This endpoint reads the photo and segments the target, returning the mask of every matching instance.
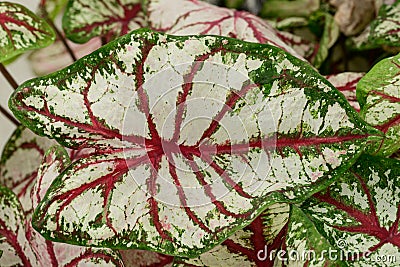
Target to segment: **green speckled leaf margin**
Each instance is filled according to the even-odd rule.
[[[50,136],[66,146],[73,148],[95,148],[96,152],[77,160],[56,179],[34,214],[34,226],[49,239],[76,244],[122,248],[150,249],[164,254],[195,256],[220,243],[238,229],[245,227],[269,205],[277,201],[297,202],[324,188],[351,165],[369,143],[381,139],[381,133],[363,122],[349,105],[343,95],[333,87],[309,65],[273,46],[250,43],[217,36],[197,36],[176,37],[145,30],[138,30],[114,41],[60,72],[26,82],[10,98],[10,108],[20,120],[39,134]],[[194,195],[190,188],[198,188]],[[191,122],[194,117],[202,120]]]
[[[140,0],[99,0],[95,1],[87,0],[69,0],[66,10],[63,16],[62,25],[67,38],[78,43],[84,43],[97,36],[104,38],[107,42],[125,34],[132,30],[147,26],[141,6]]]
[[[40,18],[23,6],[18,4],[7,2],[0,2],[0,62],[6,61],[22,53],[27,50],[35,49],[45,47],[51,44],[55,39],[55,34],[53,30],[44,20]]]
[[[377,154],[384,156],[390,155],[400,149],[400,54],[393,57],[387,58],[382,60],[378,63],[358,82],[356,92],[358,101],[361,107],[361,116],[369,123],[386,134],[386,138],[378,148]]]

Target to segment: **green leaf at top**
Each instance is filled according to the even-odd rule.
[[[67,38],[77,43],[84,43],[90,40],[91,38],[99,36],[108,42],[109,41],[125,34],[132,30],[140,28],[145,26],[145,19],[143,14],[140,0],[127,0],[123,1],[117,0],[99,0],[95,1],[87,0],[69,0],[67,7],[62,20],[62,25]]]
[[[46,238],[75,244],[124,248],[150,249],[165,254],[195,256],[220,243],[238,229],[246,226],[269,205],[277,201],[299,202],[330,184],[351,165],[370,142],[381,139],[379,131],[367,125],[349,105],[343,95],[306,63],[273,46],[246,42],[218,36],[173,36],[145,30],[137,30],[114,41],[59,72],[29,81],[20,86],[10,99],[10,107],[19,119],[38,134],[46,135],[71,148],[93,148],[97,150],[71,164],[51,185],[47,194],[34,213],[34,225]]]
[[[378,154],[386,156],[391,154],[400,149],[400,54],[396,56],[384,59],[375,65],[357,84],[357,98],[361,107],[361,116],[369,123],[386,134],[386,136],[379,148]]]
[[[51,44],[55,39],[55,34],[51,27],[42,19],[38,17],[33,13],[23,6],[18,4],[6,2],[0,2],[0,62],[6,61],[27,50],[45,47]]]

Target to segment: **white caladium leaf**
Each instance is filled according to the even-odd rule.
[[[56,42],[49,46],[45,49],[36,50],[29,56],[29,60],[32,68],[35,74],[39,76],[46,75],[61,69],[73,63],[73,61],[70,55],[61,41],[57,40]],[[76,58],[80,58],[92,52],[101,47],[101,42],[100,38],[94,38],[84,44],[76,44],[71,42],[67,40],[67,42],[76,57]]]
[[[100,36],[106,40],[107,42],[115,38],[125,34],[132,30],[146,26],[144,15],[141,6],[140,0],[126,0],[122,1],[118,0],[100,0],[96,1],[80,0],[69,0],[62,22],[63,29],[67,37],[71,40],[78,43],[84,43],[90,40],[91,38]]]
[[[124,266],[122,259],[118,254],[110,249],[97,249],[84,247],[61,243],[53,242],[46,240],[32,227],[31,218],[27,217],[26,230],[28,239],[32,248],[39,259],[40,266],[85,266],[92,264],[104,266]],[[32,191],[31,200],[33,208],[37,207],[38,203],[42,200],[53,181],[70,163],[69,155],[63,147],[57,145],[52,147],[46,152],[42,162],[37,172],[37,178]]]
[[[37,171],[37,176],[35,180],[30,198],[33,209],[35,209],[39,203],[44,197],[48,189],[55,179],[71,162],[71,161],[67,152],[64,148],[58,145],[55,145],[47,150]]]
[[[365,155],[360,158],[350,171],[326,190],[318,193],[303,204],[302,209],[314,223],[322,235],[327,237],[332,246],[338,248],[335,255],[351,262],[351,266],[395,266],[400,258],[399,220],[400,216],[399,208],[400,204],[400,160],[375,157]]]
[[[350,104],[355,110],[359,112],[360,110],[360,106],[357,100],[356,95],[356,87],[361,78],[366,74],[364,73],[348,72],[344,72],[342,73],[334,74],[325,76],[327,80],[335,86],[338,90],[342,92]]]
[[[88,248],[60,243],[54,243],[43,238],[37,231],[32,228],[30,214],[23,210],[15,196],[5,188],[0,185],[0,195],[2,211],[0,215],[0,250],[3,250],[3,255],[0,259],[0,266],[78,266],[92,264],[100,264],[103,266],[123,266],[122,260],[120,259],[118,254],[110,249],[98,249]],[[45,194],[47,189],[53,181],[70,162],[68,155],[62,147],[58,146],[54,146],[47,151],[43,161],[37,173],[36,183],[32,192],[30,208],[35,208],[37,204]],[[27,153],[24,159],[34,158],[32,154]],[[21,166],[12,165],[14,169]]]
[[[10,190],[2,185],[0,185],[0,251],[2,251],[0,258],[0,266],[39,266],[38,261],[27,239],[26,240],[24,213],[21,206],[15,194]]]
[[[27,50],[44,47],[50,45],[55,39],[55,34],[51,27],[43,20],[38,17],[22,5],[2,1],[0,4],[0,62],[3,62],[13,58]]]
[[[155,252],[144,250],[120,250],[121,256],[125,266],[140,267],[169,267],[173,266],[174,257],[157,253]]]
[[[391,3],[383,4],[379,10],[379,14],[370,24],[359,36],[352,38],[352,43],[355,48],[360,49],[370,49],[382,46],[399,46],[400,36],[400,2],[398,1]]]
[[[23,83],[11,98],[10,106],[17,117],[39,134],[51,136],[70,148],[95,148],[96,152],[75,161],[54,182],[34,214],[34,226],[47,238],[75,244],[124,248],[150,249],[164,254],[194,256],[220,243],[236,230],[249,224],[264,208],[276,201],[299,201],[319,190],[346,170],[356,159],[368,143],[381,140],[381,133],[360,120],[343,95],[306,63],[273,46],[246,42],[218,36],[172,36],[142,29],[131,33],[105,46],[62,71]]]
[[[361,114],[365,119],[369,123],[386,134],[386,138],[379,148],[379,154],[384,155],[389,155],[400,149],[400,71],[400,53],[399,55],[385,59],[376,64],[357,84],[357,98],[361,106]]]
[[[276,30],[266,21],[250,13],[216,6],[203,2],[195,0],[190,1],[180,0],[147,0],[147,14],[149,22],[149,26],[154,30],[175,35],[194,35],[198,34],[205,35],[216,35],[230,37],[246,41],[270,44],[280,48],[302,59],[302,57],[290,46],[280,39]]]
[[[45,137],[41,137],[35,134],[30,130],[23,126],[19,126],[15,131],[5,146],[2,155],[0,165],[0,183],[13,190],[13,191],[18,197],[22,205],[24,211],[28,213],[32,212],[31,196],[34,184],[38,174],[38,168],[48,148],[58,143]]]

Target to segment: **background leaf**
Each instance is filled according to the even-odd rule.
[[[22,5],[6,2],[0,2],[0,62],[6,61],[22,53],[27,50],[44,47],[50,45],[55,39],[55,34],[51,27],[43,20],[38,17]]]
[[[250,13],[216,6],[200,1],[166,0],[149,0],[147,3],[147,15],[149,22],[149,26],[154,30],[175,35],[216,35],[236,38],[237,39],[251,42],[266,43],[280,48],[302,59],[302,57],[289,45],[280,39],[278,33],[269,23]]]
[[[330,75],[325,76],[328,81],[340,91],[344,94],[349,103],[355,110],[359,112],[360,110],[360,105],[357,100],[356,95],[356,87],[361,78],[365,75],[365,73],[345,72],[341,73]]]
[[[0,250],[2,254],[0,258],[0,266],[38,266],[38,262],[34,253],[25,235],[25,227],[24,214],[21,206],[17,198],[12,191],[0,184]]]
[[[62,23],[64,32],[69,39],[77,43],[84,43],[97,36],[102,37],[107,42],[115,38],[123,35],[132,30],[144,27],[146,23],[142,12],[140,0],[129,0],[125,1],[115,0],[100,0],[96,1],[80,0],[70,0],[68,3],[67,8],[64,14]]]
[[[24,211],[28,213],[32,212],[31,196],[34,184],[38,174],[38,169],[47,149],[58,143],[45,137],[38,136],[24,126],[19,126],[14,132],[4,148],[1,159],[0,166],[0,183],[13,190],[13,191],[18,197],[22,205]]]
[[[392,4],[384,4],[380,7],[378,16],[373,20],[370,24],[359,36],[352,38],[350,43],[357,49],[363,50],[364,49],[370,49],[382,46],[399,46],[400,34],[399,35],[400,29],[400,1],[396,1]]]
[[[400,161],[396,160],[369,156],[361,157],[348,173],[332,185],[325,191],[318,193],[307,201],[303,203],[302,208],[315,223],[320,233],[339,249],[340,256],[351,262],[351,266],[389,266],[399,259],[400,254],[399,229],[400,208],[399,195]]]

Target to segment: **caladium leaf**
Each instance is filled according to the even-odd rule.
[[[10,190],[2,185],[0,185],[0,250],[2,254],[0,258],[0,266],[39,266],[37,259],[25,235],[25,223],[23,210],[15,194]]]
[[[351,266],[393,266],[394,262],[398,261],[400,255],[399,224],[400,214],[399,210],[400,160],[375,157],[365,155],[360,158],[349,173],[329,187],[326,191],[318,193],[302,205],[302,209],[315,224],[321,234],[327,237],[330,242],[340,249],[338,254],[351,262]]]
[[[334,85],[338,90],[342,92],[350,104],[355,110],[359,112],[360,110],[360,106],[357,100],[356,95],[356,87],[361,78],[365,75],[365,73],[347,72],[342,72],[344,73],[340,73],[326,76],[326,79]]]
[[[55,40],[55,34],[51,27],[43,20],[38,17],[22,5],[6,2],[0,2],[0,62],[6,61],[22,53],[27,50],[39,48],[47,46]]]
[[[31,196],[34,184],[38,175],[37,171],[46,151],[53,145],[58,144],[54,141],[45,137],[41,137],[35,134],[30,130],[23,126],[19,126],[14,132],[4,148],[0,164],[0,183],[12,189],[19,199],[25,212],[30,213],[32,212]]]
[[[154,30],[176,35],[194,35],[199,34],[204,35],[206,34],[230,37],[246,41],[271,44],[284,50],[302,59],[302,58],[295,50],[280,39],[276,30],[267,22],[250,13],[216,6],[203,2],[195,0],[191,1],[177,0],[147,0],[147,14],[149,22],[149,26]]]
[[[317,193],[301,205],[276,204],[271,207],[272,212],[262,214],[258,219],[263,221],[256,227],[256,219],[250,226],[238,231],[229,239],[222,244],[194,259],[176,259],[177,264],[182,262],[182,266],[393,266],[400,258],[399,225],[399,195],[400,161],[396,160],[363,155],[357,162],[343,177],[322,192]],[[266,235],[270,229],[275,229],[274,235]],[[253,244],[259,244],[257,249]]]
[[[146,267],[170,267],[173,265],[174,257],[157,253],[155,252],[144,250],[121,250],[120,253],[125,266]]]
[[[297,54],[306,59],[310,62],[313,62],[314,60],[315,55],[319,48],[319,45],[317,44],[312,43],[312,42],[305,39],[300,36],[293,34],[289,32],[279,31],[277,31],[277,34],[280,39],[289,46],[295,50]]]
[[[91,38],[99,36],[105,39],[107,42],[115,38],[125,34],[132,30],[146,26],[146,24],[142,10],[140,0],[128,0],[124,1],[116,0],[101,0],[97,1],[79,0],[69,0],[62,22],[63,29],[67,37],[71,40],[78,43],[84,43],[90,40]]]
[[[39,14],[43,17],[48,17],[52,20],[54,20],[59,13],[66,7],[68,0],[40,0],[39,5]]]
[[[313,16],[313,20],[323,20],[324,26],[322,35],[319,41],[318,49],[316,49],[314,53],[315,55],[312,60],[312,64],[318,68],[320,67],[327,57],[330,48],[334,45],[338,38],[340,33],[338,25],[335,22],[333,16],[326,12],[316,12]]]
[[[391,4],[383,4],[379,10],[379,14],[363,32],[359,36],[352,38],[352,44],[354,48],[362,50],[375,48],[381,46],[399,46],[400,36],[400,2],[396,1],[395,3]]]
[[[37,171],[37,176],[35,180],[30,198],[33,209],[35,209],[42,200],[46,193],[48,189],[54,180],[71,162],[71,161],[67,152],[64,148],[58,145],[55,145],[47,150]]]
[[[56,42],[46,48],[35,51],[29,56],[29,59],[33,72],[39,76],[48,74],[56,71],[68,66],[74,62],[61,41],[57,40]],[[76,44],[71,42],[67,40],[68,44],[77,58],[80,58],[92,52],[101,47],[101,42],[100,38],[94,38],[84,44]]]
[[[194,259],[184,259],[186,258],[174,259],[178,266],[275,266],[347,266],[337,257],[336,259],[323,256],[325,251],[329,251],[332,247],[326,238],[321,235],[315,225],[299,207],[283,203],[278,203],[271,206],[247,227],[238,231],[232,236],[220,245]]]
[[[221,242],[237,229],[246,226],[267,206],[276,201],[299,201],[324,187],[352,164],[368,143],[381,140],[381,133],[360,120],[345,98],[308,64],[275,47],[216,36],[191,36],[177,37],[145,30],[138,30],[124,36],[59,72],[24,83],[11,97],[10,106],[19,119],[38,133],[51,136],[70,148],[94,147],[96,152],[73,163],[54,182],[34,214],[34,226],[47,238],[75,244],[124,248],[150,249],[164,254],[194,256]]]
[[[33,229],[30,217],[27,217],[27,237],[31,246],[36,253],[41,266],[85,266],[89,264],[95,264],[107,266],[124,266],[122,259],[118,254],[110,249],[95,249],[61,243],[52,242],[44,239],[37,231]],[[33,208],[37,207],[38,203],[42,200],[53,181],[71,162],[67,151],[61,146],[56,145],[48,149],[38,170],[36,182],[32,191],[31,200]]]
[[[376,64],[357,84],[357,98],[362,108],[361,113],[365,120],[386,134],[386,138],[380,147],[378,154],[383,155],[390,155],[400,148],[400,71],[400,53],[399,55],[385,59]]]
[[[0,245],[0,249],[5,251],[4,257],[0,259],[1,266],[12,266],[16,265],[31,266],[77,266],[91,264],[99,264],[106,266],[123,266],[122,260],[120,259],[118,254],[109,249],[99,249],[87,248],[60,243],[55,243],[46,240],[37,232],[32,228],[30,214],[23,210],[15,196],[7,189],[0,186],[0,195],[2,211],[0,215],[0,238],[3,242]],[[52,182],[69,163],[69,157],[65,150],[59,146],[54,146],[47,151],[41,166],[37,172],[36,182],[30,200],[31,202],[30,207],[35,208],[37,204],[45,194],[47,189]],[[26,157],[21,156],[28,161],[34,156],[28,152]],[[14,169],[21,166],[12,165]],[[21,135],[27,135],[25,130]]]
[[[269,0],[264,2],[263,6],[260,12],[261,16],[266,17],[276,17],[280,18],[293,17],[308,17],[314,12],[318,10],[320,5],[320,0]]]

